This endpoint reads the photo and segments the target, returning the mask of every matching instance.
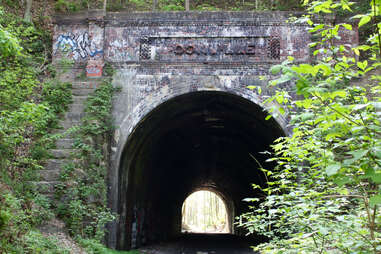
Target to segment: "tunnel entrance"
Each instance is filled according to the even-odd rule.
[[[208,190],[201,190],[193,193],[186,198],[182,206],[182,224],[181,233],[230,233],[228,214],[224,200],[216,193],[212,191]]]
[[[170,240],[182,236],[182,203],[192,193],[199,190],[213,190],[223,198],[228,214],[228,232],[237,235],[246,235],[243,229],[234,227],[233,217],[248,211],[247,203],[241,202],[245,198],[260,195],[251,188],[251,184],[265,185],[265,178],[259,169],[259,163],[266,168],[273,166],[266,163],[267,155],[263,153],[276,138],[284,136],[284,132],[274,119],[265,120],[267,115],[260,106],[239,96],[224,92],[209,91],[187,93],[170,99],[158,106],[143,118],[130,135],[122,154],[119,172],[119,220],[117,238],[117,249],[130,249],[157,242]]]

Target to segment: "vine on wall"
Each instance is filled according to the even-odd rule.
[[[107,181],[106,183],[110,133],[113,129],[111,114],[112,100],[112,96],[118,89],[114,88],[109,80],[104,80],[100,86],[89,96],[85,104],[85,117],[81,120],[81,125],[73,127],[71,131],[75,139],[74,147],[75,151],[72,155],[72,162],[64,166],[60,178],[62,182],[58,187],[57,196],[59,201],[57,209],[58,216],[64,220],[71,235],[75,237],[80,243],[84,239],[90,240],[99,243],[103,241],[105,231],[104,227],[106,223],[115,219],[115,215],[111,213],[107,206]]]

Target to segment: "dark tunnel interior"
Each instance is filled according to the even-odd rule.
[[[124,149],[119,174],[119,206],[118,249],[136,248],[143,245],[172,239],[181,235],[181,207],[187,196],[197,190],[212,190],[220,195],[226,203],[231,233],[239,235],[245,235],[242,229],[234,227],[233,222],[235,216],[247,211],[249,205],[242,199],[259,195],[251,187],[252,183],[263,185],[265,181],[262,173],[259,169],[258,162],[267,168],[273,166],[266,163],[267,155],[260,153],[270,149],[269,145],[277,138],[285,134],[274,119],[265,120],[266,114],[261,107],[250,101],[239,96],[223,92],[206,92],[195,92],[175,97],[160,105],[142,119],[129,138]]]

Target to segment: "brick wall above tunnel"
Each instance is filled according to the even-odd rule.
[[[90,66],[102,65],[101,60],[116,64],[159,63],[232,63],[271,63],[283,60],[290,55],[301,61],[307,61],[309,57],[308,43],[310,39],[304,24],[298,25],[284,22],[294,13],[284,12],[194,12],[140,13],[106,13],[94,11],[67,16],[57,16],[54,31],[53,46],[54,60],[65,58],[71,59],[76,63],[86,64],[88,68],[88,75],[93,76],[99,73]]]

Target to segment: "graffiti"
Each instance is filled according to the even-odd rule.
[[[111,41],[108,42],[109,44],[106,51],[106,57],[111,58],[115,61],[130,61],[134,59],[134,54],[135,56],[134,50],[130,43],[122,38]]]
[[[102,67],[100,66],[88,66],[87,65],[86,70],[87,77],[101,77],[102,75]]]
[[[57,39],[54,52],[56,54],[59,50],[67,54],[75,60],[79,60],[80,58],[84,59],[88,57],[93,57],[99,54],[99,55],[103,54],[103,50],[93,49],[92,48],[90,39],[89,41],[89,36],[87,32],[86,32],[81,35],[76,36],[72,34],[60,35]]]
[[[172,52],[177,55],[183,55],[184,53],[188,55],[194,55],[192,54],[203,55],[216,55],[217,53],[226,49],[225,54],[228,55],[254,55],[255,53],[255,45],[250,44],[248,45],[217,45],[217,49],[208,46],[200,45],[189,44],[187,45],[175,44],[177,45],[171,45],[170,48],[169,52]]]
[[[256,61],[267,60],[267,47],[268,37],[240,37],[201,37],[197,38],[187,37],[152,37],[149,45],[153,56],[151,60],[162,61],[179,61],[179,60],[195,62],[206,61],[216,62],[221,61]],[[142,47],[140,49],[142,52]]]

